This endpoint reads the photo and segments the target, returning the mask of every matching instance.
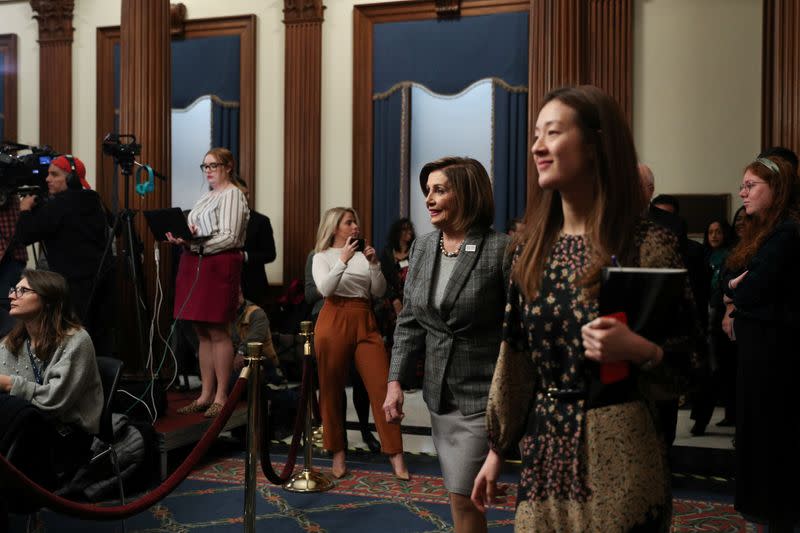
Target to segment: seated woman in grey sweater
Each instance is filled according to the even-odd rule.
[[[52,272],[25,270],[18,284],[9,291],[10,315],[18,320],[14,328],[0,343],[0,427],[0,433],[13,427],[21,412],[32,407],[40,411],[55,441],[51,442],[58,464],[68,465],[72,462],[79,462],[88,452],[92,435],[98,432],[103,400],[103,393],[91,339],[76,319],[68,303],[68,288],[63,276]],[[0,435],[0,441],[5,440],[6,435]]]

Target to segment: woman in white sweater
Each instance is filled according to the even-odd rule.
[[[234,170],[235,163],[232,153],[224,148],[212,148],[205,156],[201,168],[209,184],[209,191],[198,201],[189,214],[188,222],[193,235],[206,239],[190,243],[166,233],[170,243],[183,245],[187,250],[181,255],[176,283],[174,306],[174,318],[192,321],[199,340],[199,356],[201,380],[201,395],[193,401],[177,411],[182,414],[204,412],[205,418],[218,415],[227,399],[227,383],[233,367],[234,354],[229,327],[236,315],[243,259],[243,247],[249,212],[245,196],[241,188],[241,182]]]
[[[333,453],[333,473],[338,479],[346,475],[344,427],[342,397],[352,359],[366,387],[383,452],[388,455],[395,474],[401,480],[409,479],[408,472],[403,458],[402,437],[399,425],[387,424],[382,411],[382,403],[387,391],[388,359],[371,305],[371,297],[381,297],[387,288],[374,247],[365,246],[363,239],[359,239],[359,219],[353,208],[338,207],[327,210],[319,226],[312,268],[314,282],[325,300],[315,327],[315,343],[320,386],[320,407],[324,430],[324,447]]]

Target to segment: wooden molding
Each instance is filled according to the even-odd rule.
[[[445,19],[458,18],[460,15],[460,0],[435,0],[435,6],[437,17]]]
[[[72,23],[74,7],[74,0],[30,0],[30,5],[35,13],[34,18],[38,21],[39,27],[39,42],[42,43],[50,41],[61,41],[72,42],[74,30]]]
[[[764,0],[763,8],[762,85],[762,149],[774,146],[784,146],[800,153],[800,32],[800,4],[796,1],[772,0]]]
[[[251,192],[249,199],[250,207],[254,207],[256,183],[255,177],[256,159],[255,133],[256,113],[256,19],[255,15],[186,20],[185,26],[184,39],[229,35],[237,35],[240,39],[240,141],[238,166],[240,175],[244,180]],[[113,53],[114,45],[120,42],[120,26],[102,27],[97,29],[97,144],[96,159],[99,172],[97,183],[97,189],[104,201],[109,202],[112,194],[113,161],[103,155],[100,146],[103,136],[114,129],[114,102]]]
[[[313,22],[321,23],[324,19],[323,13],[325,8],[321,0],[284,0],[284,23],[288,25],[293,24],[299,24]]]
[[[0,141],[5,140],[17,141],[18,101],[18,73],[17,64],[18,60],[17,51],[17,36],[13,34],[0,35],[0,54],[2,54],[4,59],[4,68],[5,72],[0,80],[4,87],[4,103],[3,107],[4,119],[4,129],[0,134]]]
[[[38,21],[39,31],[39,67],[40,71],[39,90],[39,144],[48,145],[58,152],[71,152],[72,118],[72,46],[74,29],[72,25],[74,0],[31,0],[30,4],[35,13],[34,18]]]
[[[321,123],[322,19],[323,6],[320,0],[285,0],[285,58],[284,147],[284,224],[283,275],[285,281],[304,277],[306,258],[314,243],[320,213]]]
[[[183,38],[185,31],[185,26],[187,15],[187,10],[185,4],[181,3],[176,4],[170,4],[170,31],[173,38]]]

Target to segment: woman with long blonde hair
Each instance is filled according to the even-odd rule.
[[[320,388],[320,407],[324,429],[324,447],[333,453],[333,476],[340,478],[346,475],[344,421],[342,417],[342,396],[352,360],[366,387],[380,440],[382,452],[388,456],[396,477],[402,480],[409,478],[403,455],[402,437],[399,425],[387,424],[381,409],[387,391],[388,359],[372,308],[371,297],[382,297],[386,289],[386,284],[375,249],[359,238],[360,232],[358,215],[352,208],[336,207],[326,211],[319,226],[312,267],[313,278],[318,290],[325,299],[315,327],[315,342]]]

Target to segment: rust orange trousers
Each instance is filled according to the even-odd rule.
[[[317,320],[315,330],[315,343],[320,389],[320,407],[324,431],[324,448],[333,452],[342,451],[345,446],[342,398],[352,359],[367,391],[374,420],[380,439],[383,453],[392,455],[403,451],[400,425],[386,423],[382,407],[387,391],[388,359],[370,302],[366,299],[331,296],[326,299]]]

